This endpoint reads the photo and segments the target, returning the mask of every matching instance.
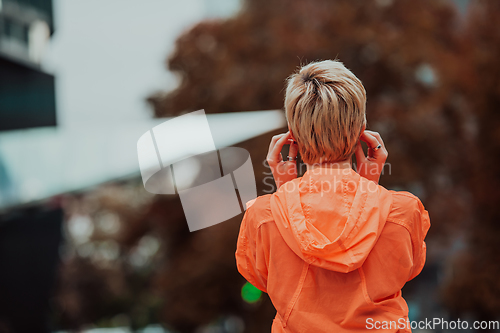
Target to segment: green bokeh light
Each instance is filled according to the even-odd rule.
[[[243,286],[241,290],[241,295],[244,301],[248,302],[249,303],[253,303],[257,302],[260,298],[262,294],[262,291],[261,291],[248,282],[246,282]]]

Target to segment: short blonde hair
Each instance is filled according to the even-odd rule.
[[[360,80],[339,61],[326,60],[318,62],[313,62],[303,67],[299,71],[288,78],[285,100],[285,110],[290,129],[298,144],[300,153],[303,161],[309,164],[324,162],[334,162],[346,160],[352,156],[361,133],[362,128],[366,123],[366,92]]]

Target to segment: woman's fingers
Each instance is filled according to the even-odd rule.
[[[364,131],[360,138],[360,140],[366,142],[369,148],[373,149],[373,148],[377,147],[380,143],[375,136],[367,131]]]
[[[370,134],[376,138],[382,146],[383,147],[385,148],[385,145],[381,136],[378,132],[367,130],[364,131]]]
[[[290,132],[287,132],[287,133],[276,136],[274,136],[271,142],[270,149],[267,158],[269,164],[276,164],[282,161],[281,151],[284,145],[290,138]]]
[[[293,139],[288,139],[292,142],[290,142],[290,146],[288,156],[293,158],[296,159],[298,154],[298,147],[297,143],[295,143],[294,144]]]
[[[267,158],[268,161],[272,158],[271,155],[273,151],[277,141],[281,138],[287,134],[285,133],[277,135],[276,135],[272,137],[269,148]]]
[[[358,173],[364,177],[377,183],[378,182],[387,158],[388,154],[382,139],[379,133],[365,130],[360,137],[360,140],[366,142],[368,146],[367,158],[365,156],[361,146],[361,142],[359,142],[355,151],[357,162],[357,167],[359,167]],[[361,159],[362,163],[359,162]]]
[[[383,145],[376,137],[376,136],[370,133],[365,131],[361,136],[360,139],[365,142],[367,143],[369,149],[368,150],[368,158],[376,158],[380,156],[381,156],[382,149],[386,150],[385,149]]]
[[[356,161],[358,166],[358,168],[360,164],[364,162],[366,158],[360,141],[359,141],[356,147],[355,151]]]
[[[269,149],[268,151],[270,152],[276,144],[277,141],[282,137],[288,134],[286,133],[282,133],[284,134],[279,134],[272,137],[272,139],[270,143]]]

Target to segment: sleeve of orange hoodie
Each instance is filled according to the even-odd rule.
[[[426,244],[424,240],[430,227],[430,223],[429,214],[418,197],[408,192],[391,191],[393,195],[393,210],[387,219],[403,226],[409,231],[412,243],[413,257],[413,268],[408,280],[408,281],[419,275],[423,268],[426,260]]]
[[[257,288],[264,292],[267,292],[267,285],[268,267],[269,259],[267,255],[269,252],[269,243],[266,239],[262,226],[265,222],[269,222],[270,218],[270,211],[268,212],[262,204],[266,200],[265,195],[247,203],[247,208],[240,227],[240,231],[237,244],[236,257],[237,268],[241,275],[249,282]]]

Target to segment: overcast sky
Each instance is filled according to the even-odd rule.
[[[165,59],[173,50],[173,44],[178,35],[204,18],[229,16],[238,10],[240,0],[104,0],[54,0],[55,30],[42,62],[43,69],[56,75],[56,85],[58,120],[60,126],[86,126],[96,122],[127,122],[150,117],[150,111],[144,100],[150,93],[162,89],[172,89],[176,83],[174,77],[165,70]]]

